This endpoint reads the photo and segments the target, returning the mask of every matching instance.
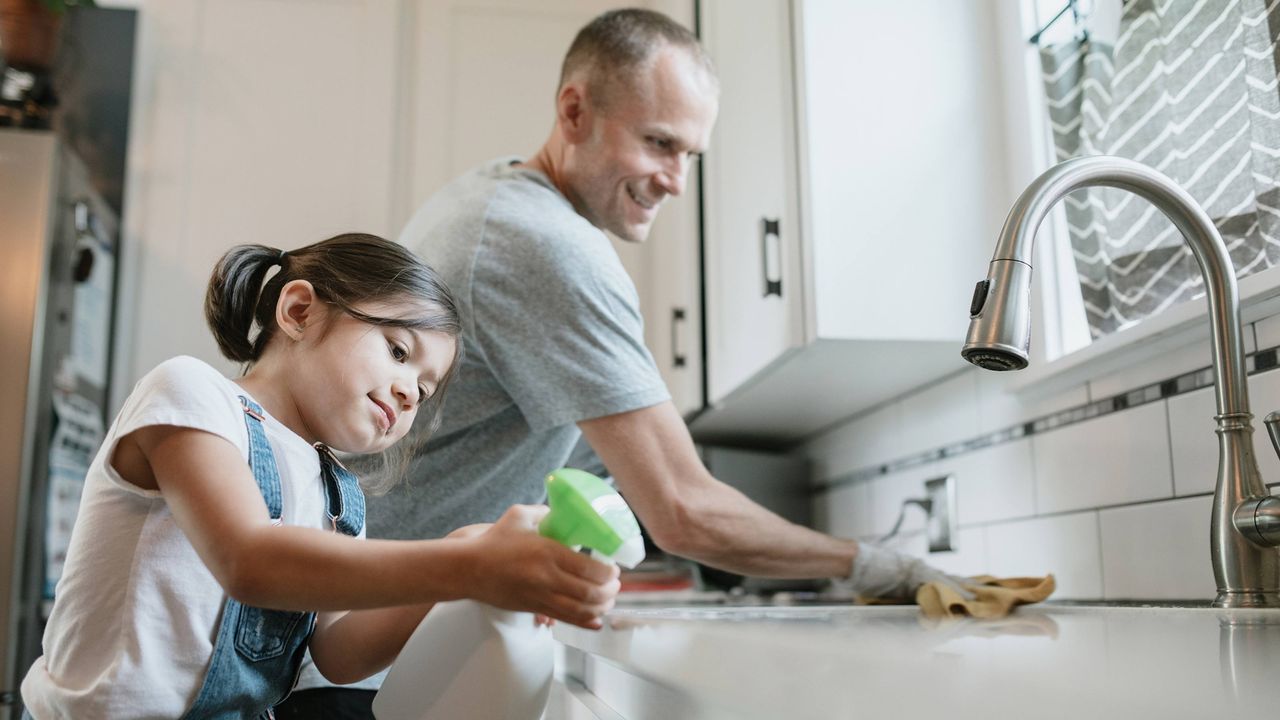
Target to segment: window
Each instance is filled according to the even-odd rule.
[[[1247,0],[1227,5],[1170,0],[1091,0],[1024,0],[1023,11],[1038,29],[1049,25],[1029,52],[1039,57],[1039,92],[1028,92],[1032,104],[1038,104],[1037,144],[1044,168],[1071,156],[1108,154],[1129,157],[1159,170],[1188,190],[1215,221],[1241,278],[1280,264],[1280,161],[1280,94],[1276,90],[1275,25],[1280,13],[1261,0]],[[1130,328],[1150,316],[1203,295],[1199,270],[1180,234],[1161,213],[1139,198],[1118,189],[1089,189],[1059,204],[1038,245],[1041,282],[1046,282],[1046,349],[1049,360],[1070,353],[1101,337]]]

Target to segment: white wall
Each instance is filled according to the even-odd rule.
[[[113,412],[140,376],[168,357],[186,353],[234,369],[221,359],[202,316],[203,295],[215,261],[233,245],[250,242],[291,249],[345,231],[393,233],[392,210],[397,191],[394,135],[399,52],[395,32],[401,13],[398,2],[278,0],[228,3],[209,0],[169,0],[141,3],[131,119],[117,361],[113,387]]]

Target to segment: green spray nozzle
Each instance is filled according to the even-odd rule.
[[[636,567],[644,558],[644,548],[639,525],[627,504],[615,489],[593,474],[576,469],[562,468],[549,474],[546,479],[549,512],[539,523],[539,534],[571,547],[586,547],[626,568]]]

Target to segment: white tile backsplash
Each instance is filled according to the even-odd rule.
[[[835,488],[830,491],[816,496],[814,506],[814,523],[816,528],[831,535],[844,538],[856,538],[872,531],[870,521],[872,513],[870,482],[857,482]]]
[[[960,576],[968,576],[988,574],[986,529],[982,527],[961,528],[954,540],[955,551],[928,553],[920,556],[929,564],[945,572]]]
[[[1280,315],[1276,315],[1253,323],[1254,333],[1257,345],[1262,348],[1268,348],[1280,345]]]
[[[1190,345],[1182,347],[1090,381],[1089,390],[1091,401],[1124,393],[1143,386],[1170,379],[1182,374],[1211,366],[1213,360],[1209,335],[1206,329],[1203,338]],[[1245,351],[1250,354],[1256,350],[1253,332],[1244,332]]]
[[[1165,402],[1159,401],[1032,436],[1036,470],[1036,507],[1041,514],[1171,497],[1172,491],[1169,438]]]
[[[824,481],[839,477],[855,470],[890,461],[905,455],[899,403],[892,403],[830,430],[810,440],[808,453],[814,464],[813,469],[815,480]]]
[[[870,497],[872,512],[869,522],[869,532],[878,536],[889,532],[898,516],[904,501],[910,498],[926,498],[924,479],[928,476],[929,466],[922,466],[890,474],[870,481]],[[906,510],[899,533],[910,533],[924,529],[926,525],[926,514],[923,509],[917,506],[912,506]]]
[[[991,525],[986,527],[989,573],[1001,577],[1054,575],[1057,587],[1053,597],[1057,599],[1098,599],[1103,597],[1103,588],[1097,512],[1084,512]]]
[[[979,426],[978,382],[974,372],[967,370],[901,400],[901,417],[913,419],[904,426],[904,446],[908,454],[945,446],[974,436]]]
[[[1215,399],[1213,387],[1199,390],[1168,398],[1168,406],[1175,494],[1181,496],[1202,493],[1212,493],[1215,487],[1218,464],[1217,436],[1214,432]]]
[[[900,537],[888,544],[954,574],[1037,575],[1053,572],[1058,579],[1058,599],[1208,599],[1215,593],[1209,554],[1209,515],[1217,468],[1214,394],[1210,388],[1147,404],[836,488],[814,500],[818,526],[840,536],[874,540],[890,528],[904,498],[924,496],[923,480],[947,474],[956,475],[960,529],[955,553],[927,553],[923,511],[909,509]],[[815,463],[821,481],[1004,429],[1100,398],[1118,395],[1210,364],[1208,339],[1052,396],[1009,392],[1017,374],[971,370],[922,389],[808,441],[803,450]],[[1250,376],[1251,408],[1255,415],[1255,451],[1265,483],[1280,484],[1280,465],[1261,421],[1269,411],[1280,410],[1280,369]],[[1248,351],[1280,345],[1279,316],[1257,322],[1245,338]]]
[[[1214,492],[1218,468],[1218,448],[1214,416],[1217,412],[1214,389],[1210,387],[1169,398],[1168,403],[1175,492],[1179,496]],[[1265,483],[1280,482],[1280,463],[1262,421],[1270,410],[1280,409],[1280,371],[1273,370],[1248,377],[1250,405],[1254,415],[1254,453]]]
[[[1016,376],[1010,372],[995,372],[976,368],[971,371],[977,379],[979,398],[979,425],[978,434],[1000,430],[1026,421],[1024,414],[1026,410],[1024,402],[1020,402],[1017,394],[1009,389]]]
[[[1003,429],[1068,408],[1082,405],[1088,402],[1087,388],[1085,384],[1052,395],[1030,398],[1019,395],[1009,389],[1019,379],[1016,372],[998,372],[973,369],[978,379],[979,403],[979,430],[971,434],[974,436]]]
[[[958,522],[963,525],[1026,517],[1035,514],[1035,479],[1032,458],[1032,444],[1029,437],[1014,441],[1007,442],[933,463],[929,467],[938,469],[929,476],[954,475],[957,483]]]
[[[1104,583],[1107,598],[1115,599],[1132,598],[1157,599],[1213,599],[1216,593],[1209,548],[1211,497],[1203,496],[1099,511]]]

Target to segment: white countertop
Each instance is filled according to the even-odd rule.
[[[687,701],[705,717],[763,718],[874,717],[897,718],[1129,718],[1133,717],[1200,718],[1280,716],[1280,610],[1221,611],[1207,608],[1101,607],[1045,604],[1021,608],[999,621],[956,620],[936,622],[923,619],[917,607],[689,607],[620,609],[609,614],[606,628],[596,633],[557,623],[555,639],[590,656],[600,680],[593,690],[608,702],[605,676],[623,674]],[[617,708],[627,718],[638,714]],[[591,689],[592,676],[581,679]]]

